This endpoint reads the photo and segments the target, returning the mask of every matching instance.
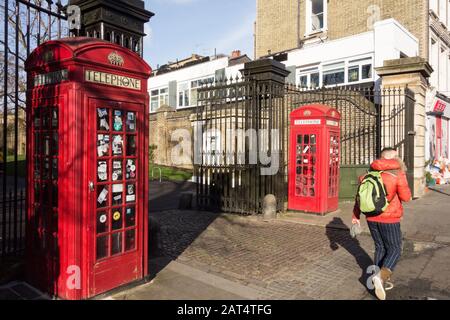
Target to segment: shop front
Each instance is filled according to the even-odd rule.
[[[428,108],[427,117],[427,128],[426,155],[426,159],[430,161],[438,160],[441,161],[448,161],[450,157],[449,143],[450,139],[449,135],[450,133],[450,100],[444,96],[436,96],[430,107]]]

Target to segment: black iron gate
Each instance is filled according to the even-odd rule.
[[[273,194],[277,197],[279,210],[283,210],[287,197],[287,165],[289,145],[289,113],[304,104],[321,103],[336,108],[342,114],[341,129],[341,198],[351,198],[355,195],[358,175],[368,168],[371,162],[378,157],[384,147],[396,147],[408,168],[408,176],[412,185],[414,162],[414,94],[407,88],[374,89],[373,84],[365,87],[340,87],[311,89],[299,88],[294,85],[284,84],[284,79],[278,71],[267,67],[263,76],[251,78],[247,76],[241,79],[227,79],[209,84],[198,91],[198,104],[194,128],[194,168],[197,184],[197,206],[203,209],[218,209],[223,211],[248,214],[261,212],[261,199],[268,194]],[[275,171],[261,171],[278,165]]]
[[[370,163],[380,155],[382,149],[386,147],[392,147],[397,149],[400,157],[404,160],[410,185],[413,186],[414,155],[414,109],[415,101],[413,92],[407,87],[401,88],[374,88],[373,84],[363,86],[341,87],[311,89],[305,88],[299,88],[293,85],[287,85],[287,93],[285,97],[289,112],[303,105],[318,103],[325,104],[337,109],[341,114],[341,157],[340,161],[341,177],[340,198],[347,199],[353,198],[358,184],[358,176],[369,168]]]
[[[226,211],[247,214],[260,212],[261,199],[268,194],[274,194],[281,198],[285,198],[285,187],[282,182],[285,174],[279,165],[285,162],[282,146],[285,138],[284,123],[285,106],[283,102],[284,86],[274,81],[262,82],[252,79],[230,79],[211,84],[199,90],[198,97],[199,103],[194,124],[195,145],[194,149],[194,168],[197,181],[197,204],[200,208],[209,209],[218,209]]]
[[[67,18],[64,12],[67,1],[39,0],[4,0],[0,5],[0,10],[2,17],[2,25],[0,29],[0,58],[2,64],[0,79],[1,83],[0,112],[2,112],[0,119],[0,160],[1,164],[0,171],[1,180],[0,189],[0,258],[8,255],[19,254],[23,251],[25,232],[24,224],[25,216],[26,162],[26,119],[25,112],[26,78],[24,67],[24,62],[33,49],[45,41],[68,36]]]

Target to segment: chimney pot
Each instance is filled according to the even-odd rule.
[[[234,50],[231,55],[231,58],[236,58],[241,56],[241,51],[239,50]]]

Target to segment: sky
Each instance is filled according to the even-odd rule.
[[[256,0],[145,0],[147,10],[154,11],[155,15],[146,26],[147,36],[144,41],[144,57],[153,69],[170,61],[174,61],[189,57],[194,53],[206,56],[213,55],[215,48],[218,53],[230,54],[234,50],[239,50],[253,59],[253,25],[256,14]]]

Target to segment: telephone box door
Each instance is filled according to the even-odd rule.
[[[295,173],[295,181],[294,179],[295,186],[294,190],[296,199],[303,204],[305,211],[310,211],[317,207],[317,196],[319,189],[320,179],[319,175],[321,171],[319,167],[320,163],[317,156],[320,144],[321,138],[319,130],[311,130],[307,132],[301,131],[293,132],[296,143],[295,154],[291,155],[295,158],[290,160],[296,162]]]
[[[90,156],[89,154],[91,180],[89,186],[90,224],[91,232],[87,232],[90,239],[91,264],[89,268],[94,272],[90,272],[90,295],[96,295],[119,286],[133,281],[143,277],[143,234],[142,230],[143,213],[142,200],[136,190],[143,190],[143,144],[143,114],[144,106],[140,104],[126,103],[94,99],[89,100],[89,134]]]

